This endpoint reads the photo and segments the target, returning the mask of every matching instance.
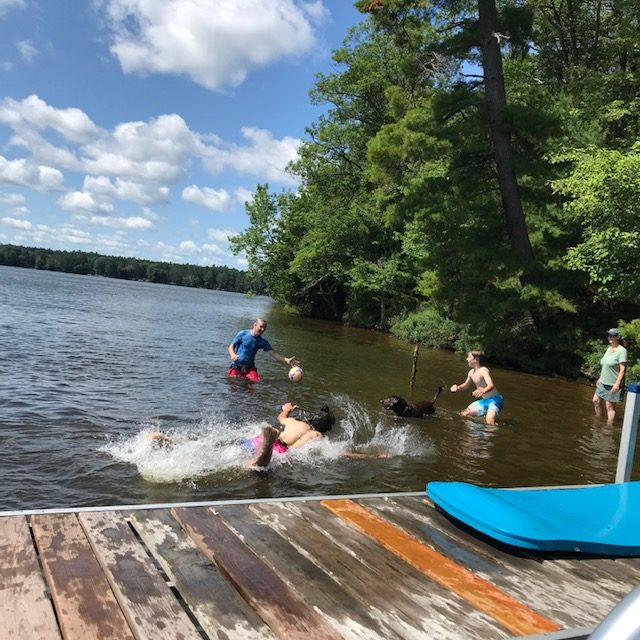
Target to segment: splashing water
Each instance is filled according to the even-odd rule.
[[[166,430],[158,420],[143,424],[134,435],[114,440],[99,448],[117,461],[134,465],[145,480],[156,483],[188,482],[220,473],[228,475],[246,471],[256,453],[250,439],[261,432],[266,423],[253,421],[237,424],[216,415],[204,416],[197,424],[174,426]],[[380,421],[375,422],[363,406],[344,396],[332,396],[333,404],[342,416],[327,437],[320,438],[299,449],[291,449],[285,455],[274,454],[270,467],[301,463],[311,466],[319,466],[344,457],[349,451],[364,456],[423,456],[431,447],[424,442],[424,436],[418,439],[413,426],[406,424],[395,424],[391,426]],[[170,444],[150,440],[150,433],[162,430],[173,440]]]

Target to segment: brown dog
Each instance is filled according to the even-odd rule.
[[[422,400],[413,403],[409,402],[400,396],[394,395],[382,400],[381,403],[383,407],[392,411],[397,415],[402,417],[419,418],[435,413],[435,403],[439,395],[445,389],[440,385],[432,401]]]

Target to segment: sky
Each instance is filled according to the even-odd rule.
[[[249,227],[245,206],[259,184],[268,183],[271,192],[297,189],[296,180],[284,170],[305,138],[305,130],[329,105],[311,105],[308,94],[318,72],[332,72],[331,52],[340,47],[350,27],[364,19],[349,0],[0,0],[0,243],[55,249],[89,251],[161,261],[246,268],[246,256],[231,254],[228,238]]]

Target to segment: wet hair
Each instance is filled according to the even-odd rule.
[[[307,417],[305,421],[316,431],[323,434],[331,429],[335,421],[334,417],[327,405],[323,405],[318,412]]]

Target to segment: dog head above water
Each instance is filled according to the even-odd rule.
[[[439,395],[443,391],[444,387],[440,386],[437,391],[432,401],[424,400],[420,400],[413,402],[409,402],[402,397],[397,395],[393,395],[380,401],[383,407],[394,412],[396,415],[411,418],[418,418],[434,414],[435,412],[435,403]]]
[[[382,406],[386,409],[390,410],[399,415],[401,415],[407,406],[407,402],[401,397],[397,395],[393,395],[381,400]]]

